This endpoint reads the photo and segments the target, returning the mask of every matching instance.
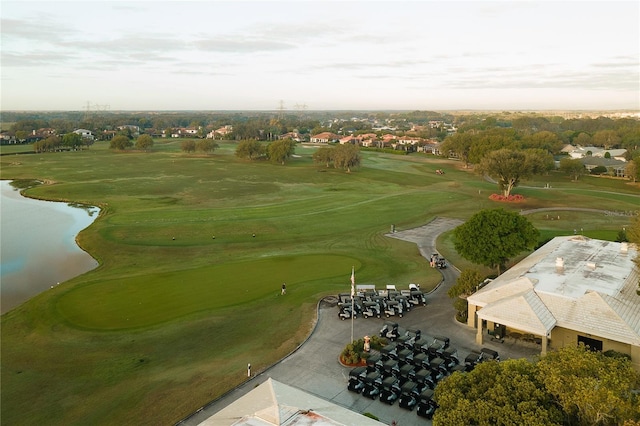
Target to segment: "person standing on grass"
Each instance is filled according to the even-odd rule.
[[[285,295],[286,293],[286,283],[284,283],[282,284],[281,295]]]

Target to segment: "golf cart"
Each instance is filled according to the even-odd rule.
[[[431,376],[435,382],[438,382],[448,374],[448,370],[446,368],[445,361],[441,358],[435,358],[430,361]]]
[[[424,353],[420,352],[414,356],[412,361],[414,366],[419,369],[420,368],[429,368],[429,362],[428,355]]]
[[[453,367],[459,364],[458,356],[457,351],[456,349],[450,346],[445,349],[444,349],[442,353],[442,357],[445,361],[448,370],[451,371]]]
[[[373,353],[366,359],[367,367],[367,372],[381,371],[382,369],[383,363],[381,354]]]
[[[412,304],[411,304],[406,296],[399,294],[395,296],[394,296],[393,300],[397,301],[401,305],[404,312],[407,312],[411,310]]]
[[[481,351],[482,355],[482,359],[483,361],[487,360],[491,360],[500,361],[500,358],[498,352],[487,348],[482,348]]]
[[[363,302],[362,314],[364,318],[367,318],[375,316],[378,318],[382,317],[381,316],[381,311],[379,306],[378,303],[369,301],[364,301],[366,302]]]
[[[413,359],[414,355],[413,356],[413,351],[409,349],[401,349],[397,351],[397,358],[400,363],[400,364],[404,365],[405,364],[412,364]]]
[[[393,359],[389,359],[385,361],[383,361],[382,368],[382,374],[384,378],[391,377],[391,376],[396,377],[398,376],[400,371],[399,366],[397,361]]]
[[[428,348],[430,341],[425,335],[414,341],[413,347],[414,353],[418,352],[422,352],[423,353],[428,354]]]
[[[379,398],[381,401],[391,405],[397,400],[400,395],[401,391],[398,380],[395,376],[391,376],[384,379],[382,383],[382,387]]]
[[[429,419],[431,419],[438,405],[433,400],[433,390],[425,390],[420,394],[419,399],[417,406],[417,415]]]
[[[397,346],[395,342],[391,342],[380,349],[380,353],[383,361],[390,359],[396,360],[397,362],[398,358]]]
[[[363,381],[366,376],[367,372],[367,367],[354,367],[349,373],[349,378],[347,387],[349,391],[359,393],[363,390],[364,386],[364,381]]]
[[[416,372],[414,366],[410,364],[405,364],[400,367],[399,376],[400,382],[403,383],[409,381],[414,381]]]
[[[435,389],[436,383],[431,376],[431,370],[424,368],[420,368],[415,374],[414,381],[431,389]]]
[[[423,292],[419,289],[419,285],[415,284],[409,284],[409,289],[407,298],[410,303],[414,305],[420,305],[426,306],[426,298]]]
[[[465,357],[465,364],[466,370],[467,372],[472,371],[475,367],[475,366],[481,362],[482,362],[483,355],[481,352],[477,351],[471,351],[471,353]]]
[[[355,318],[357,317],[353,313],[352,307],[350,303],[338,303],[339,311],[338,315],[341,320],[344,320],[350,318]]]
[[[418,383],[411,381],[406,381],[401,387],[401,394],[399,400],[399,407],[407,409],[411,411],[417,405],[420,394],[420,386]]]
[[[381,338],[382,337],[388,339],[391,341],[395,341],[399,336],[398,324],[397,323],[385,322],[382,328],[379,333]]]
[[[386,300],[384,312],[387,318],[391,316],[393,316],[397,315],[400,317],[404,316],[403,315],[403,311],[402,306],[398,301],[394,300],[388,300],[387,302]]]
[[[380,391],[380,387],[382,383],[382,375],[377,372],[370,372],[365,376],[364,381],[364,386],[362,390],[362,395],[373,400],[379,395]]]

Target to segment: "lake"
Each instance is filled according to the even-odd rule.
[[[98,217],[99,209],[95,207],[85,208],[75,207],[63,202],[54,202],[37,200],[24,197],[10,185],[10,181],[2,180],[0,186],[0,312],[5,313],[34,296],[56,285],[95,268],[99,263],[77,245],[75,239],[79,232],[87,227]]]

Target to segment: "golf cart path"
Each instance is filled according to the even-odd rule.
[[[377,400],[371,400],[346,389],[350,368],[339,364],[339,354],[351,340],[351,334],[355,339],[378,334],[385,320],[376,318],[348,320],[343,321],[338,318],[337,297],[328,297],[318,303],[316,325],[306,341],[285,358],[218,398],[180,422],[179,425],[198,425],[223,408],[270,378],[359,413],[370,413],[378,417],[384,424],[390,424],[394,421],[402,425],[421,423],[429,426],[432,422],[417,417],[415,411],[408,411],[395,404],[390,406]],[[455,321],[450,299],[446,294],[449,287],[454,284],[459,274],[455,268],[438,269],[444,277],[438,287],[427,295],[427,306],[414,308],[401,318],[391,318],[405,329],[419,329],[427,335],[445,335],[451,339],[451,345],[459,350],[462,358],[472,350],[480,349],[475,343],[475,329]],[[386,236],[416,243],[422,255],[428,260],[435,251],[435,243],[438,236],[464,222],[455,219],[437,217],[429,223],[420,227],[388,234]],[[540,353],[535,345],[527,346],[506,340],[503,344],[487,342],[482,346],[498,351],[502,359],[526,357],[530,358]],[[237,372],[246,376],[247,370]],[[403,288],[409,284],[404,283],[398,287]]]

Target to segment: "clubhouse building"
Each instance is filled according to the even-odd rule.
[[[487,285],[468,297],[468,325],[477,328],[476,343],[483,344],[485,330],[495,338],[502,338],[506,335],[540,342],[542,355],[549,350],[582,343],[594,350],[603,351],[613,350],[630,356],[635,369],[640,371],[640,296],[636,293],[640,274],[633,261],[639,252],[629,244],[590,239],[583,236],[576,235],[564,237],[556,237]]]

